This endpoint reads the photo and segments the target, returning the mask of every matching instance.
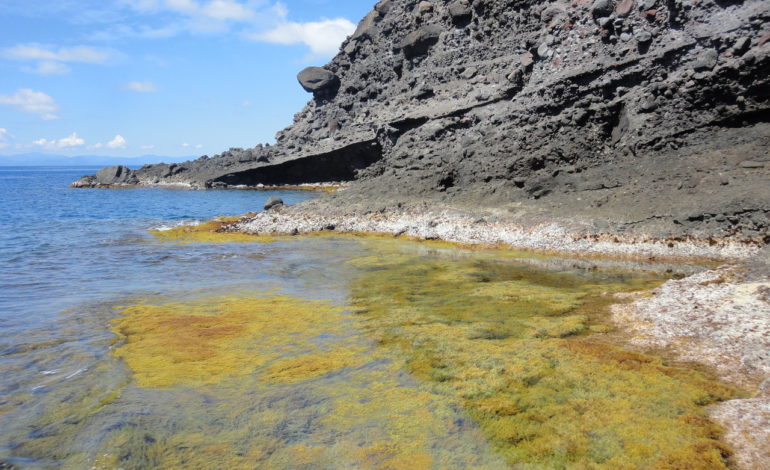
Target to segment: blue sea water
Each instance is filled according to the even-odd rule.
[[[265,442],[281,442],[273,458],[283,468],[300,468],[281,460],[291,458],[292,446],[333,442],[343,433],[363,442],[380,442],[372,430],[388,425],[391,415],[383,411],[360,422],[353,420],[348,429],[323,427],[319,421],[337,399],[333,388],[354,379],[365,384],[387,379],[416,390],[414,381],[402,372],[394,373],[388,362],[373,359],[367,367],[353,370],[350,377],[334,375],[315,382],[266,388],[253,377],[200,388],[147,389],[134,384],[127,366],[111,352],[119,341],[110,326],[121,306],[156,300],[162,303],[258,292],[273,292],[344,304],[354,268],[346,261],[368,255],[365,246],[351,239],[322,238],[271,243],[181,244],[155,239],[148,230],[259,210],[275,194],[291,205],[315,195],[305,191],[198,191],[159,189],[71,189],[67,185],[83,174],[93,173],[96,168],[26,168],[0,167],[0,468],[49,469],[260,468],[221,463],[246,458],[235,451],[219,457],[207,453],[210,445],[258,449]],[[448,462],[446,468],[467,468],[467,461],[483,462],[480,468],[504,468],[476,427],[455,409],[446,409],[441,418],[458,424],[449,439],[443,432],[425,437]],[[311,468],[361,468],[354,461],[343,465],[336,458]],[[367,385],[360,389],[362,404],[376,399],[365,395],[376,392]],[[361,335],[354,340],[363,348],[374,347]],[[458,455],[448,443],[457,441],[465,449]],[[178,463],[190,458],[208,463]],[[184,435],[185,446],[172,445]],[[338,341],[339,337],[317,338],[321,341]],[[175,463],[162,463],[172,455]],[[162,448],[161,454],[147,446]]]
[[[306,191],[265,192],[261,191],[197,191],[154,189],[101,190],[68,188],[68,184],[83,174],[93,173],[97,168],[48,167],[0,167],[0,304],[0,328],[5,339],[0,339],[0,350],[10,334],[20,334],[37,323],[49,321],[52,315],[87,301],[120,296],[147,290],[161,290],[183,284],[195,288],[194,272],[185,277],[183,265],[201,261],[200,256],[218,257],[216,253],[200,254],[191,249],[169,250],[167,246],[152,244],[147,229],[203,220],[218,216],[235,215],[260,210],[269,196],[278,195],[291,205],[314,195]],[[222,270],[224,278],[233,269]]]

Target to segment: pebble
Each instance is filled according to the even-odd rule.
[[[545,43],[540,44],[540,45],[537,50],[537,53],[540,58],[546,58],[549,51],[549,47],[547,43],[543,42]]]
[[[648,43],[652,40],[652,35],[649,31],[643,30],[636,33],[635,38],[638,42],[643,44]]]

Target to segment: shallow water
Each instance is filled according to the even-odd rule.
[[[25,468],[201,468],[328,469],[576,468],[725,468],[718,431],[704,417],[702,406],[735,393],[691,370],[671,366],[654,357],[628,352],[609,343],[603,308],[612,301],[611,293],[650,288],[663,280],[668,267],[645,265],[630,269],[599,269],[579,262],[520,254],[464,250],[439,244],[347,237],[299,237],[266,243],[179,243],[150,236],[148,229],[256,209],[273,193],[221,191],[199,192],[159,190],[71,190],[64,187],[83,171],[0,170],[3,194],[0,216],[0,290],[0,460]],[[309,193],[279,193],[286,202],[297,202]]]

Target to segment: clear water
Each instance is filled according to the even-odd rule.
[[[307,192],[197,191],[142,189],[110,190],[70,189],[67,184],[93,168],[0,168],[0,468],[139,469],[153,468],[410,469],[511,468],[511,462],[523,462],[519,468],[564,468],[563,460],[587,462],[585,468],[618,468],[612,459],[626,458],[618,444],[633,439],[617,430],[661,426],[636,439],[665,458],[663,443],[673,415],[698,412],[703,380],[661,369],[615,376],[615,358],[628,362],[628,355],[602,345],[601,359],[568,349],[562,335],[590,330],[590,312],[580,307],[586,299],[602,303],[602,292],[653,285],[662,278],[646,271],[600,270],[573,260],[528,259],[407,242],[326,237],[297,238],[264,244],[177,244],[155,240],[147,230],[257,210],[274,194],[291,204],[314,195]],[[620,406],[613,397],[593,397],[591,384],[601,379],[621,387],[635,413],[606,421],[608,433],[572,429],[566,424],[546,421],[563,415],[576,424],[581,419],[552,411],[571,399],[596,400],[596,407]],[[184,369],[202,365],[182,358],[163,362],[183,347],[197,352],[197,336],[211,343],[212,358],[225,357],[220,370],[199,360],[216,381]],[[570,436],[504,440],[514,418],[535,420],[553,433],[568,428]],[[510,415],[509,404],[537,390],[538,415]],[[567,382],[553,382],[553,390],[527,383],[555,370],[564,371]],[[209,329],[194,325],[207,315],[220,315],[224,322]],[[593,375],[602,366],[608,372],[588,381],[588,389],[573,374]],[[671,406],[661,406],[657,387],[671,395]],[[499,386],[503,380],[525,384],[524,391]],[[695,428],[690,439],[710,452]],[[116,328],[120,311],[135,313]],[[231,309],[223,298],[254,308]],[[563,444],[576,435],[584,444]],[[247,329],[230,340],[228,331]],[[253,326],[268,317],[264,330]],[[143,349],[143,337],[156,347]]]

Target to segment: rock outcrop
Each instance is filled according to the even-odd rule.
[[[335,205],[368,201],[373,210],[386,201],[423,199],[596,220],[597,230],[697,237],[726,236],[769,242],[770,208],[770,5],[766,0],[727,1],[649,0],[544,1],[526,0],[383,0],[378,2],[328,65],[303,71],[298,80],[315,96],[287,128],[277,133],[275,146],[231,150],[219,156],[176,165],[152,165],[131,173],[138,184],[181,183],[203,188],[356,180],[349,190],[333,197]],[[114,184],[98,178],[80,181],[86,185]]]

